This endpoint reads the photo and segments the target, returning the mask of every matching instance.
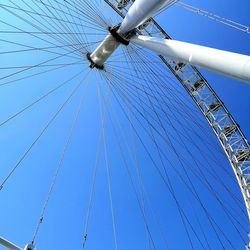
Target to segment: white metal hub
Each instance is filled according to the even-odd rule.
[[[156,14],[160,10],[171,6],[179,0],[152,0],[148,1],[144,0],[136,0],[130,8],[121,25],[109,29],[110,33],[98,47],[91,54],[87,54],[87,57],[90,62],[90,67],[93,68],[95,67],[99,69],[104,69],[104,63],[119,46],[121,44],[127,45],[130,43],[127,39],[131,34],[131,32],[144,23],[150,18]],[[126,5],[130,1],[124,0],[119,3],[121,3],[121,7]]]
[[[113,28],[109,28],[109,30],[110,34],[107,35],[103,41],[91,54],[87,54],[87,57],[90,62],[90,67],[93,68],[95,67],[99,69],[104,69],[104,64],[105,62],[119,46],[120,44],[127,45],[129,44],[129,40],[122,35],[118,34],[117,30],[119,26]],[[128,37],[128,36],[129,35],[125,36]]]

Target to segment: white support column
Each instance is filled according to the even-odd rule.
[[[0,238],[0,246],[2,246],[6,248],[6,249],[13,250],[36,250],[35,246],[32,244],[27,244],[24,248],[24,249],[17,246],[13,243],[1,237]]]
[[[10,250],[22,250],[22,249],[18,247],[14,244],[5,239],[1,237],[0,238],[0,247],[1,245]]]
[[[130,8],[123,21],[118,31],[119,33],[124,34],[130,31],[144,23],[149,18],[154,16],[157,12],[166,7],[169,7],[178,1],[179,0],[136,0]]]
[[[163,55],[167,56],[184,63],[203,68],[207,70],[211,71],[242,81],[250,83],[250,56],[234,53],[202,46],[187,43],[178,41],[151,37],[145,36],[136,36],[131,39],[131,42],[141,46],[149,49],[155,52],[159,55]]]
[[[148,19],[154,15],[160,10],[164,8],[169,7],[179,0],[136,0],[130,8],[121,25],[118,30],[116,30],[107,36],[104,40],[91,54],[87,54],[87,57],[90,62],[90,68],[95,67],[99,69],[104,69],[104,63],[119,46],[122,43],[128,46],[128,44],[125,38],[127,33],[142,24]]]

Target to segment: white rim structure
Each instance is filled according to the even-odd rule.
[[[131,38],[132,42],[156,52],[173,73],[187,91],[194,101],[208,122],[218,139],[223,149],[229,160],[239,185],[244,199],[249,220],[250,222],[250,146],[246,138],[232,116],[207,81],[194,66],[199,66],[212,71],[243,81],[250,83],[250,57],[238,54],[195,45],[172,40],[169,36],[154,19],[150,19],[154,30],[148,31],[146,27],[144,31],[139,30],[139,34],[146,34]],[[123,17],[125,16],[116,7],[114,1],[105,0],[113,9]],[[131,18],[130,13],[134,13],[133,5],[127,13],[124,19],[124,23],[127,24],[127,19]],[[129,29],[137,27],[140,22],[135,22],[134,26],[128,24]],[[152,37],[151,33],[156,34],[160,34],[160,37]],[[146,20],[148,19],[148,14],[144,13]],[[135,9],[141,9],[134,4]],[[149,1],[144,1],[145,6]],[[139,1],[143,6],[143,1]],[[128,31],[125,27],[123,31]],[[139,17],[145,21],[142,16]],[[148,11],[152,9],[152,6]]]
[[[186,79],[185,75],[185,71],[190,72],[190,65],[199,66],[212,71],[250,83],[250,57],[243,55],[190,44],[171,40],[164,30],[153,19],[151,21],[162,37],[142,36],[132,37],[131,41],[143,47],[145,47],[156,52],[173,71],[176,76],[184,86],[206,118],[214,131],[231,163],[243,195],[246,205],[248,215],[250,220],[250,190],[249,181],[250,147],[245,137],[240,129],[221,101],[206,81],[201,75],[196,68],[193,68],[194,71],[191,78]],[[150,15],[154,14],[162,8],[162,2],[168,5],[172,5],[174,1],[160,1],[150,2],[141,0],[134,3],[127,13],[118,32],[127,32],[136,28],[148,19]],[[211,91],[209,99],[201,99],[203,91]],[[105,0],[119,13],[123,16],[111,1]],[[172,63],[168,63],[170,59],[163,59],[165,55],[173,59]],[[146,28],[144,32],[148,33]]]
[[[174,5],[177,0],[120,0],[106,0],[102,1],[105,6],[109,5],[119,21],[109,21],[107,16],[91,0],[83,1],[34,0],[31,4],[22,0],[21,4],[11,0],[10,3],[0,4],[0,8],[24,23],[23,27],[0,20],[5,29],[0,31],[9,35],[0,42],[22,47],[8,49],[0,54],[7,55],[6,64],[11,61],[12,67],[2,66],[0,87],[6,87],[6,97],[11,92],[8,87],[17,82],[41,75],[41,81],[47,88],[42,74],[48,75],[46,81],[60,79],[60,83],[55,87],[46,89],[45,93],[28,104],[17,97],[16,102],[23,106],[0,123],[0,127],[6,128],[6,124],[15,119],[62,89],[63,103],[59,102],[60,98],[53,98],[54,103],[59,103],[55,113],[51,104],[45,113],[52,114],[36,135],[32,128],[36,126],[35,112],[29,123],[30,133],[34,137],[16,162],[0,176],[0,194],[5,193],[5,188],[34,147],[59,117],[63,110],[72,102],[78,107],[68,113],[73,117],[72,122],[62,121],[70,128],[65,140],[58,135],[56,146],[63,145],[62,151],[51,178],[37,176],[41,184],[44,178],[50,185],[44,196],[42,209],[38,208],[39,216],[30,244],[26,245],[25,250],[35,249],[34,245],[38,246],[36,239],[44,219],[71,140],[84,103],[88,97],[87,90],[97,86],[99,109],[91,105],[86,116],[100,114],[100,130],[90,136],[89,149],[95,135],[100,132],[95,163],[90,172],[91,179],[89,187],[85,187],[84,194],[88,194],[85,210],[86,214],[82,236],[82,249],[87,250],[85,245],[89,237],[89,221],[92,213],[99,160],[104,167],[107,180],[107,193],[111,213],[112,231],[116,250],[119,248],[118,228],[116,224],[115,202],[113,202],[112,175],[110,171],[107,138],[111,126],[118,145],[130,185],[141,214],[149,249],[157,249],[150,226],[149,213],[154,215],[154,209],[148,211],[145,187],[143,183],[136,153],[136,140],[147,156],[156,174],[161,180],[178,211],[183,232],[192,249],[196,246],[206,250],[211,247],[202,228],[207,222],[221,249],[234,248],[233,239],[225,233],[213,218],[213,212],[206,208],[206,194],[211,194],[225,214],[225,221],[229,222],[242,245],[246,243],[246,236],[248,232],[246,216],[250,221],[250,146],[241,129],[214,90],[196,67],[201,67],[246,82],[250,81],[250,61],[248,56],[213,49],[173,40],[153,18],[157,13]],[[216,169],[207,169],[215,163],[221,166],[209,148],[218,145],[217,151],[223,148],[222,156],[227,163],[224,152],[232,167],[237,180],[222,165],[222,171],[226,173],[229,179],[221,180]],[[10,55],[34,52],[31,62],[25,64],[26,56],[22,57],[24,65],[16,65],[21,59]],[[229,183],[239,185],[246,207],[246,214],[240,194],[231,194]],[[0,245],[16,250],[23,249],[0,237]],[[179,183],[187,189],[186,198],[178,200],[175,191],[181,193]],[[114,122],[110,113],[112,109],[117,109],[124,117]],[[202,139],[196,128],[200,128],[205,141],[197,144],[191,133]],[[222,186],[225,196],[220,200],[216,188],[217,184]],[[195,213],[196,206],[192,207],[192,200],[197,203],[202,212],[199,216]],[[127,132],[123,127],[125,123],[124,118],[130,128],[131,146]],[[231,203],[224,198],[230,196],[238,207],[226,207]],[[189,219],[190,210],[196,221],[194,223],[199,229],[194,228]],[[72,76],[73,71],[68,69],[79,64],[80,70]],[[91,71],[94,84],[85,84]],[[170,176],[173,174],[178,180],[173,187]],[[208,128],[203,128],[196,117],[200,117]],[[18,40],[20,34],[27,35],[30,39]],[[216,180],[214,188],[208,181],[210,177]],[[30,178],[35,190],[39,184]],[[217,138],[206,138],[212,134],[209,125]],[[71,168],[66,180],[74,172],[76,168]],[[67,189],[73,188],[75,183],[71,180]],[[41,41],[44,46],[34,45],[34,41]],[[192,183],[190,176],[196,178],[199,183]],[[36,173],[34,168],[28,174],[33,177]],[[58,69],[60,73],[54,75],[49,73]],[[38,63],[37,50],[42,54]],[[110,123],[110,127],[104,127],[107,119]],[[133,176],[129,165],[135,167]],[[117,191],[124,178],[122,177],[117,186]],[[204,200],[200,199],[200,194],[197,190],[205,196]],[[27,99],[33,88],[28,88]],[[6,144],[6,148],[13,139],[9,138]],[[180,204],[189,206],[185,211]],[[64,215],[60,215],[60,220],[64,223]],[[92,122],[90,126],[95,129],[96,123]],[[115,104],[110,104],[110,99],[116,100]],[[204,168],[201,160],[207,161]],[[198,108],[190,109],[195,103]],[[133,185],[136,178],[138,187]],[[41,82],[33,81],[35,86]],[[31,226],[27,220],[26,228]],[[75,96],[81,101],[76,103]],[[38,173],[43,173],[41,169],[37,169]],[[13,33],[18,37],[13,40]],[[82,121],[84,125],[88,117]],[[139,134],[136,125],[140,127]],[[48,149],[53,146],[48,143]],[[103,155],[100,153],[103,145]],[[202,223],[201,218],[207,218]],[[215,143],[211,145],[209,139]],[[25,25],[29,25],[30,31]]]

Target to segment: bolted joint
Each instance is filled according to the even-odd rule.
[[[118,30],[119,26],[115,27],[109,27],[108,29],[110,33],[116,41],[126,46],[129,45],[129,40],[120,34],[119,35]]]

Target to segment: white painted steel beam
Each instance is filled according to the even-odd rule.
[[[127,13],[118,31],[120,34],[124,34],[130,31],[144,23],[145,21],[159,12],[161,9],[169,7],[178,1],[179,0],[136,0],[130,8]]]
[[[2,246],[6,248],[6,249],[13,250],[36,250],[35,246],[32,244],[27,244],[24,248],[24,249],[17,246],[13,243],[1,237],[0,238],[0,246]]]
[[[18,247],[14,244],[7,240],[1,237],[0,238],[0,247],[1,245],[10,250],[22,250],[22,249]]]
[[[129,10],[117,32],[118,36],[123,37],[130,31],[134,29],[142,24],[149,18],[155,15],[159,11],[164,8],[166,8],[172,5],[179,0],[136,0]],[[105,62],[118,47],[122,43],[114,37],[114,33],[108,35],[104,40],[92,53],[87,56],[90,62],[90,67],[96,67],[102,70]]]
[[[234,53],[202,46],[192,44],[178,41],[158,38],[146,36],[134,36],[131,40],[131,42],[141,46],[149,49],[155,52],[159,55],[161,55],[169,57],[181,62],[205,69],[209,71],[215,72],[244,82],[250,83],[250,56]]]

